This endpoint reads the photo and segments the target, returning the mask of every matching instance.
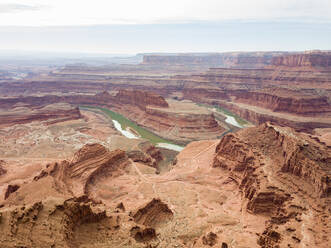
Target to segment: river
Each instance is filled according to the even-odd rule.
[[[112,122],[113,122],[116,129],[124,136],[130,139],[136,139],[141,138],[136,135],[128,130],[124,130],[121,125],[118,121],[113,119]],[[158,143],[157,142],[156,147],[165,148],[171,150],[177,151],[179,152],[185,148],[183,147],[178,145],[167,143]]]
[[[115,120],[112,120],[112,122],[113,122],[116,129],[123,135],[128,138],[133,139],[137,139],[140,138],[128,130],[124,130],[119,122]]]
[[[224,114],[226,117],[225,122],[234,126],[241,128],[243,128],[243,126],[238,123],[236,119],[232,116],[231,116]]]
[[[215,108],[208,108],[210,109],[214,112],[221,112],[223,116],[224,115],[226,117],[225,122],[232,125],[237,127],[239,128],[243,128],[243,126],[238,123],[236,119],[232,116],[226,114],[220,111],[219,111]]]

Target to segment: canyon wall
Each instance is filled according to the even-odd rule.
[[[319,119],[309,118],[302,121],[294,117],[290,119],[285,116],[277,116],[271,113],[266,113],[255,111],[254,110],[226,102],[220,101],[212,101],[211,104],[224,108],[232,112],[246,120],[247,120],[257,125],[270,121],[270,122],[277,123],[278,125],[291,127],[297,131],[309,133],[313,133],[315,128],[326,128],[330,127],[331,122],[327,119]]]
[[[44,77],[16,82],[3,82],[0,86],[0,94],[16,96],[20,94],[31,95],[38,93],[44,94],[50,92],[55,92],[71,96],[69,101],[73,104],[82,104],[91,105],[96,104],[93,97],[79,96],[82,92],[91,95],[104,91],[120,92],[117,99],[113,96],[104,96],[97,94],[100,99],[99,106],[115,108],[120,101],[125,105],[131,105],[138,104],[143,110],[148,104],[142,95],[128,96],[132,93],[125,91],[129,89],[153,92],[162,96],[181,100],[186,99],[201,103],[214,103],[218,105],[232,103],[231,108],[238,109],[236,113],[243,114],[242,118],[250,117],[249,121],[257,124],[264,120],[272,120],[280,124],[289,123],[293,127],[297,126],[297,130],[308,129],[312,133],[311,127],[324,127],[331,122],[331,72],[328,60],[330,52],[318,52],[314,51],[303,53],[260,52],[244,53],[196,54],[165,54],[153,55],[145,54],[146,64],[130,65],[134,72],[129,75],[125,75],[129,68],[118,65],[114,68],[108,67],[92,68],[90,71],[87,65],[82,67],[76,66],[73,71],[70,66],[66,69],[55,71]],[[158,67],[171,70],[171,68],[181,68],[176,75],[154,71]],[[166,107],[165,102],[161,103],[159,99],[151,99],[149,104]],[[191,64],[200,69],[193,72],[182,64]],[[209,64],[208,57],[211,63],[219,63],[216,68],[206,69],[211,66],[202,64]],[[137,72],[144,71],[144,76]],[[306,117],[303,122],[301,117]],[[217,62],[220,58],[222,63]]]
[[[161,55],[144,55],[143,60],[143,64],[148,65],[183,65],[196,66],[194,65],[213,67],[220,67],[243,68],[261,68],[265,66],[270,64],[273,57],[279,54],[283,54],[285,53],[269,52],[251,52],[241,53],[232,52],[228,53],[192,54],[175,54],[169,55],[165,54]]]
[[[58,96],[50,95],[38,97],[30,97],[8,98],[0,99],[0,108],[4,108],[9,109],[13,108],[18,104],[24,104],[31,107],[42,106],[47,103],[49,104],[68,103],[74,106],[81,105],[96,106],[110,109],[123,115],[127,118],[137,123],[137,124],[150,130],[163,138],[172,140],[184,144],[190,141],[200,139],[212,139],[221,136],[225,129],[219,125],[212,114],[208,112],[198,113],[191,111],[181,110],[177,113],[177,108],[183,105],[180,101],[170,108],[169,105],[162,96],[150,92],[135,90],[121,90],[115,95],[111,95],[107,92],[103,92],[92,95],[72,95]],[[51,112],[46,111],[43,115],[39,115],[39,120],[52,117]],[[13,117],[14,118],[7,118],[9,124],[12,119],[15,123],[21,119]],[[61,115],[61,111],[56,111],[56,115]],[[31,121],[33,116],[25,121],[27,122]],[[75,111],[79,111],[76,107]],[[201,109],[196,111],[202,111]]]
[[[323,114],[331,114],[331,107],[326,96],[295,96],[296,92],[291,95],[290,91],[286,94],[282,95],[276,92],[272,93],[251,91],[239,90],[237,91],[233,91],[231,95],[235,96],[235,102],[243,103],[254,106],[263,106],[263,108],[269,109],[275,112],[282,112],[295,114],[303,116],[311,116]]]
[[[228,134],[217,144],[213,167],[229,172],[229,178],[237,183],[242,194],[245,211],[258,215],[265,216],[267,220],[265,231],[259,235],[258,244],[263,247],[285,247],[287,243],[293,242],[287,233],[290,229],[295,242],[304,244],[305,237],[310,236],[317,246],[324,247],[327,242],[327,237],[323,236],[323,231],[312,234],[305,233],[305,229],[300,229],[301,223],[309,215],[313,221],[312,226],[324,225],[327,229],[328,215],[320,215],[321,211],[325,213],[330,211],[331,188],[330,177],[330,165],[331,159],[329,149],[324,144],[312,139],[308,136],[297,133],[289,128],[283,128],[266,123],[258,127],[245,129],[235,134]]]
[[[81,118],[81,113],[77,107],[73,107],[67,104],[50,104],[45,106],[40,106],[39,108],[35,108],[30,106],[21,107],[17,107],[9,110],[7,108],[4,113],[0,113],[0,117],[1,121],[0,123],[0,127],[4,127],[13,125],[18,124],[22,124],[36,121],[41,122],[46,121],[45,124],[51,124],[64,121],[73,120]]]
[[[313,52],[305,52],[307,53],[296,54],[284,56],[281,56],[272,58],[272,60],[271,64],[275,66],[297,67],[327,67],[331,68],[331,53]]]
[[[193,142],[177,155],[177,159],[169,171],[160,174],[150,173],[153,169],[131,159],[126,152],[119,150],[110,151],[98,143],[86,145],[79,149],[71,159],[42,164],[34,173],[19,181],[12,176],[18,172],[10,170],[12,161],[7,161],[8,173],[0,175],[0,180],[6,181],[7,190],[3,190],[0,199],[0,243],[6,247],[22,246],[29,247],[59,246],[68,248],[75,247],[191,247],[196,248],[207,247],[329,247],[331,189],[330,178],[330,148],[310,135],[296,132],[290,128],[267,123],[256,127],[248,128],[226,135],[220,140],[210,140]]]
[[[116,95],[115,99],[124,104],[138,105],[140,107],[144,108],[147,106],[165,107],[165,108],[169,106],[165,99],[159,95],[155,94],[151,92],[135,90],[135,91],[124,90],[120,90]]]

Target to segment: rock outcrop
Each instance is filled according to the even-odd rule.
[[[186,103],[178,102],[170,106],[166,100],[161,96],[147,91],[134,90],[120,90],[114,97],[107,92],[103,92],[92,95],[76,95],[58,96],[50,95],[39,97],[25,97],[0,99],[0,108],[14,109],[17,104],[21,103],[32,108],[36,108],[41,104],[63,105],[63,102],[75,106],[87,105],[101,107],[111,109],[123,115],[129,119],[159,135],[164,138],[177,141],[184,144],[190,141],[200,139],[212,139],[221,136],[225,129],[220,126],[210,112],[201,113],[202,109],[197,109],[197,111],[187,110]],[[53,117],[51,109],[45,107],[42,115],[38,112],[36,120],[40,120],[62,116],[61,110],[56,110]],[[62,121],[81,117],[79,109],[71,107],[70,113],[63,113],[70,115],[70,117],[61,119]],[[18,123],[22,123],[18,114],[13,114],[10,119],[7,118],[9,123],[13,124]],[[28,122],[33,120],[30,114]]]
[[[125,152],[120,150],[116,150],[111,152],[100,144],[87,144],[74,154],[74,158],[69,162],[65,160],[59,163],[55,163],[48,165],[46,169],[41,172],[34,180],[37,181],[46,176],[50,176],[54,178],[58,188],[62,188],[63,192],[68,192],[76,196],[87,195],[92,196],[94,192],[90,189],[93,188],[97,182],[101,181],[105,178],[113,176],[119,175],[125,171],[126,167],[129,163],[128,158]]]
[[[11,194],[17,191],[20,187],[19,185],[8,185],[4,196],[5,201],[9,196]]]
[[[202,241],[203,239],[203,243],[204,245],[213,246],[217,243],[217,234],[213,233],[214,232],[210,232],[205,236],[203,236]]]
[[[137,211],[133,216],[134,219],[136,223],[151,227],[156,228],[161,226],[169,221],[171,221],[173,217],[173,213],[165,203],[164,203],[159,199],[153,199],[153,200],[148,203],[148,204],[137,210]]]
[[[115,99],[120,103],[125,104],[129,104],[134,106],[136,105],[142,108],[144,108],[147,106],[154,106],[167,108],[169,106],[165,99],[161,96],[153,93],[151,92],[136,90],[121,90],[116,94]]]
[[[326,223],[328,219],[326,212],[330,211],[330,199],[331,195],[330,170],[331,160],[329,148],[306,135],[297,133],[288,128],[282,128],[268,123],[255,128],[243,130],[236,134],[229,134],[224,137],[217,146],[213,166],[229,171],[229,177],[237,182],[241,191],[246,211],[258,215],[268,216],[268,224],[264,232],[260,234],[258,243],[263,247],[283,247],[288,240],[288,230],[298,230],[298,226],[302,225],[302,219],[307,217],[307,214],[311,214],[313,219],[319,223]],[[324,230],[314,238],[317,246],[324,246],[327,241],[323,235]],[[300,243],[303,234],[297,231],[293,243]]]
[[[235,101],[239,103],[243,103],[248,104],[254,106],[261,106],[274,112],[281,112],[294,114],[304,116],[317,116],[323,114],[331,114],[331,107],[326,96],[306,96],[304,95],[298,96],[296,92],[293,92],[293,94],[289,91],[284,94],[278,93],[276,92],[272,93],[252,91],[244,91],[242,90],[240,91],[233,92],[233,96],[235,96]]]
[[[228,53],[214,54],[145,54],[145,62],[139,65],[94,66],[70,66],[59,71],[54,71],[45,77],[17,82],[3,82],[0,86],[0,93],[4,95],[35,94],[34,89],[38,89],[38,93],[49,94],[49,92],[57,92],[58,96],[39,98],[37,102],[45,104],[46,100],[76,104],[102,106],[120,111],[119,103],[129,106],[135,106],[143,112],[147,104],[141,91],[153,92],[164,97],[179,99],[190,99],[196,102],[217,105],[231,103],[237,105],[233,108],[238,108],[237,114],[243,114],[249,117],[248,121],[259,125],[263,120],[272,121],[280,124],[289,123],[298,130],[308,130],[312,132],[314,128],[324,128],[326,124],[330,125],[330,104],[331,100],[330,87],[331,70],[330,63],[330,52],[318,51],[293,53],[281,52]],[[158,96],[151,96],[150,104],[166,106],[165,102]],[[103,91],[119,92],[118,96],[106,94],[98,94],[98,100],[94,97],[94,93]],[[4,101],[8,104],[11,99],[0,99],[0,106],[4,106]],[[168,73],[158,73],[157,67],[168,71]],[[310,119],[302,120],[296,116],[310,117]],[[78,95],[71,92],[86,93]],[[285,114],[280,119],[279,113]],[[171,70],[177,68],[176,74]],[[130,110],[124,108],[123,113]]]
[[[25,246],[30,247],[58,246],[65,247],[191,247],[259,247],[329,247],[331,189],[330,180],[330,148],[311,135],[296,132],[292,129],[267,123],[256,127],[248,128],[226,135],[220,140],[199,141],[190,143],[177,157],[177,161],[170,171],[166,171],[157,175],[143,164],[130,161],[126,154],[120,150],[110,151],[98,144],[86,145],[76,152],[72,160],[48,164],[34,177],[25,179],[18,190],[0,203],[0,243],[5,247]],[[7,179],[10,185],[17,185],[14,180]]]
[[[5,165],[5,161],[1,160],[0,161],[0,176],[1,176],[7,173],[7,171],[4,166]]]
[[[174,111],[172,112],[157,108],[147,108],[145,117],[143,115],[144,121],[138,119],[141,124],[145,127],[153,131],[163,137],[173,140],[175,140],[180,143],[186,143],[192,140],[203,139],[208,139],[220,137],[225,130],[224,128],[219,125],[212,113],[201,113],[203,114],[189,112],[185,113],[177,113]]]
[[[78,247],[83,244],[86,245],[110,245],[115,238],[111,236],[116,234],[108,230],[114,230],[111,220],[113,216],[107,215],[105,210],[86,197],[80,198],[73,198],[65,200],[61,199],[48,200],[41,202],[37,202],[31,205],[27,205],[13,210],[9,210],[2,212],[2,217],[0,223],[0,240],[2,247],[13,247],[17,246],[24,247],[54,247],[58,246],[65,247]]]
[[[275,66],[279,66],[294,67],[302,68],[307,67],[305,68],[320,67],[324,68],[328,67],[331,68],[331,53],[320,52],[316,51],[311,51],[313,52],[308,52],[304,53],[281,56],[272,58],[272,60],[271,64]]]
[[[149,142],[144,142],[140,144],[139,143],[138,149],[127,152],[128,157],[133,161],[136,162],[140,162],[145,164],[154,168],[158,168],[158,165],[160,161],[164,160],[164,156],[162,154],[159,149],[158,149],[153,145]]]
[[[79,247],[83,245],[89,247],[102,246],[107,247],[122,246],[124,240],[127,247],[144,247],[148,245],[155,246],[158,242],[155,228],[171,220],[173,213],[161,200],[153,200],[145,206],[141,207],[133,218],[126,210],[122,202],[111,209],[102,204],[100,198],[93,192],[98,189],[98,184],[104,188],[103,182],[109,181],[126,173],[130,163],[124,151],[116,150],[111,152],[101,145],[97,144],[89,144],[78,150],[71,161],[64,161],[47,165],[32,181],[24,183],[21,187],[17,185],[9,185],[5,195],[5,202],[1,204],[0,221],[0,242],[3,247],[14,247],[18,245],[22,247],[42,247],[47,246],[54,247],[58,246],[65,247]],[[20,194],[13,195],[13,193],[20,188]],[[22,201],[28,191],[30,194],[28,198]],[[47,196],[43,196],[43,191],[47,191]],[[89,192],[90,187],[95,187]]]
[[[310,117],[304,118],[301,122],[301,118],[296,115],[291,118],[288,118],[288,115],[280,114],[282,115],[275,115],[274,112],[262,112],[256,111],[248,106],[242,106],[226,102],[213,102],[214,104],[224,108],[236,114],[246,120],[248,120],[253,123],[259,125],[269,121],[275,123],[279,125],[293,128],[297,131],[301,132],[312,133],[315,128],[327,128],[330,126],[330,122],[329,118],[318,118]]]
[[[65,121],[71,120],[75,120],[81,118],[81,113],[77,107],[73,107],[67,104],[55,103],[57,104],[50,104],[50,105],[34,107],[35,106],[17,107],[12,108],[14,109],[7,110],[0,114],[1,122],[0,127],[4,127],[19,124],[23,124],[33,122],[44,122],[47,124],[52,124]]]

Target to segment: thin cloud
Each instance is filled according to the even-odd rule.
[[[39,5],[35,5],[17,4],[0,4],[0,13],[10,13],[17,12],[28,11],[32,11],[41,10],[44,6]]]
[[[88,0],[84,1],[74,0],[15,0],[15,4],[10,3],[11,0],[0,0],[1,1],[7,1],[7,4],[0,4],[0,13],[8,13],[5,15],[0,15],[0,26],[61,26],[84,25],[130,24],[184,23],[195,22],[241,20],[249,21],[254,20],[293,20],[297,22],[331,22],[331,0],[325,0],[225,0],[138,0]]]

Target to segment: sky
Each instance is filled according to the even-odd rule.
[[[174,0],[23,0],[0,0],[0,50],[100,53],[176,52],[210,52],[272,50],[307,50],[316,49],[327,50],[331,49],[331,0]]]

